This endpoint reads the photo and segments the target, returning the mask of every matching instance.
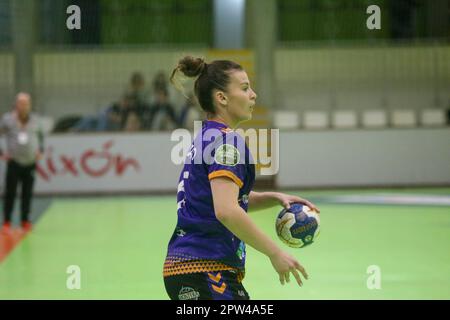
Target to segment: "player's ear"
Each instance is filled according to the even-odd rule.
[[[215,95],[216,97],[217,102],[222,105],[227,105],[227,98],[223,91],[217,91]]]

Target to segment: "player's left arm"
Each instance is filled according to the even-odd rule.
[[[290,209],[290,204],[295,203],[301,203],[309,207],[318,213],[320,213],[319,208],[311,202],[303,198],[278,192],[259,192],[251,191],[249,195],[249,211],[260,210],[273,207],[277,205],[280,205],[287,209]]]

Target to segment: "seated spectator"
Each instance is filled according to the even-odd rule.
[[[82,117],[79,121],[77,121],[74,125],[69,131],[80,132],[89,132],[96,131],[97,126],[98,122],[98,116],[96,115],[90,115]]]
[[[82,118],[80,115],[66,115],[58,120],[54,126],[53,131],[51,132],[58,133],[64,133],[69,132],[79,123]]]
[[[133,132],[140,131],[142,128],[142,123],[140,118],[138,114],[135,110],[131,110],[128,113],[124,124],[123,131],[129,132]]]
[[[133,97],[138,105],[140,105],[147,104],[148,98],[148,93],[146,89],[145,88],[145,81],[143,75],[139,72],[134,72],[131,77],[129,86],[126,92],[126,95],[129,96]]]
[[[99,120],[97,126],[97,131],[118,131],[123,130],[125,126],[126,120],[130,111],[135,107],[136,101],[135,96],[131,95],[125,95],[119,102],[112,105],[102,112],[101,112],[99,116]]]
[[[155,76],[153,82],[153,92],[156,94],[158,91],[163,90],[168,90],[168,81],[166,75],[163,71],[159,71]]]
[[[194,121],[198,121],[201,120],[201,113],[196,102],[196,100],[195,96],[191,93],[190,93],[187,100],[182,109],[181,112],[179,120],[179,125],[182,127],[192,131],[194,128]]]
[[[146,117],[144,117],[145,121],[144,128],[154,130],[160,131],[169,130],[176,128],[178,124],[173,106],[170,103],[168,99],[168,94],[167,90],[159,89],[156,93],[155,98],[155,102],[150,108],[150,114]]]
[[[82,132],[91,131],[119,131],[124,129],[126,125],[127,119],[130,113],[134,109],[136,104],[135,97],[130,95],[126,95],[117,103],[115,103],[111,106],[101,111],[97,115],[87,116],[83,117],[73,128],[73,131]]]
[[[450,104],[447,110],[447,119],[446,124],[449,125],[450,125]]]

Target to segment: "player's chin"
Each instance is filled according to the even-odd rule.
[[[252,113],[251,112],[247,113],[243,118],[243,121],[248,121],[252,119]]]
[[[248,121],[252,119],[252,110],[250,109],[243,112],[239,115],[240,122],[243,122]]]

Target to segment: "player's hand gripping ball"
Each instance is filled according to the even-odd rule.
[[[276,232],[281,241],[293,248],[301,248],[312,244],[317,238],[320,232],[320,219],[318,214],[305,205],[299,203],[291,204],[290,209],[283,209],[279,214],[276,220]]]

